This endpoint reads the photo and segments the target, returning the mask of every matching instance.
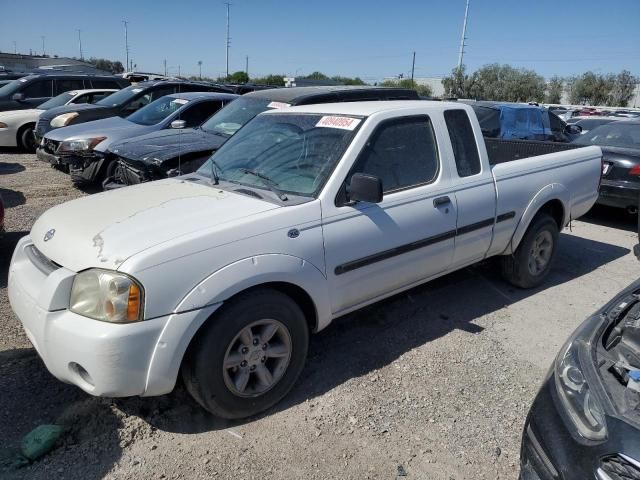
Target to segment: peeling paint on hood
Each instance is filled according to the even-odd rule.
[[[272,203],[179,178],[174,178],[124,188],[73,200],[50,209],[37,220],[31,231],[31,238],[38,249],[51,260],[73,271],[78,271],[93,267],[116,269],[128,258],[144,250],[186,234],[213,227],[281,207]],[[56,229],[55,237],[45,243],[44,236],[51,229]]]

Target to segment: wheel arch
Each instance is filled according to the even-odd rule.
[[[560,232],[567,225],[570,220],[570,196],[569,192],[563,184],[551,184],[540,190],[526,207],[515,229],[512,237],[507,248],[503,254],[511,254],[517,249],[525,234],[534,220],[539,214],[544,213],[549,214],[555,221]]]
[[[31,126],[34,130],[36,126],[36,122],[27,122],[19,126],[16,132],[16,145],[18,146],[22,146],[22,136],[25,130]]]

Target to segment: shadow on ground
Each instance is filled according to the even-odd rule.
[[[25,170],[25,167],[21,164],[18,163],[0,162],[0,175],[12,174],[21,172]]]
[[[586,215],[580,218],[581,221],[603,226],[613,228],[634,232],[638,232],[638,215],[629,213],[623,209],[599,205],[595,205]]]
[[[23,193],[19,191],[14,190],[0,187],[0,196],[6,209],[22,205],[26,203],[26,199]]]

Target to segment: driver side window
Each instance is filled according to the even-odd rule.
[[[388,193],[430,183],[435,179],[439,168],[439,159],[434,131],[429,117],[424,115],[384,121],[378,126],[361,152],[347,181],[349,184],[351,175],[355,173],[363,173],[376,176],[382,180],[383,192]]]

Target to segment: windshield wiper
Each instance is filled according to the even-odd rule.
[[[279,199],[283,201],[287,201],[288,199],[287,195],[277,188],[277,183],[267,176],[254,170],[245,168],[240,168],[240,171],[243,173],[252,175],[257,177],[262,180],[265,185],[275,194],[277,195]]]
[[[222,171],[222,170],[216,161],[212,158],[208,159],[211,163],[211,174],[210,178],[212,186],[213,185],[218,185],[220,179],[219,175]]]

